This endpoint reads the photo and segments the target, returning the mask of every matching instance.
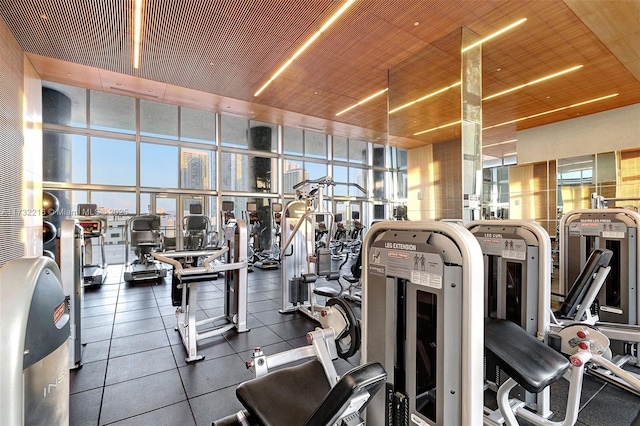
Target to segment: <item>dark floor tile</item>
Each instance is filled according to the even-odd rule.
[[[104,381],[107,364],[107,360],[91,362],[85,362],[81,368],[70,371],[70,392],[72,394],[86,391],[92,389],[99,388],[101,389],[104,385]]]
[[[110,424],[116,426],[173,426],[177,425],[184,426],[191,426],[196,424],[192,414],[190,406],[188,401],[183,401],[165,407],[142,414],[120,421]]]
[[[145,309],[153,308],[157,308],[157,304],[155,298],[145,299],[124,302],[123,301],[119,301],[116,308],[116,313],[126,312],[131,311]]]
[[[585,423],[593,426],[606,424],[625,425],[632,425],[633,422],[640,413],[640,397],[610,384],[608,384],[598,393],[597,398],[593,398],[580,412],[580,420]],[[610,409],[615,406],[615,409]]]
[[[81,359],[83,363],[87,363],[102,360],[108,359],[111,342],[110,340],[104,340],[102,341],[94,342],[83,345],[82,352],[82,357]]]
[[[133,321],[150,318],[156,317],[160,317],[160,313],[157,307],[143,309],[137,310],[124,312],[120,312],[116,313],[115,319],[115,323],[120,323],[129,321]]]
[[[85,308],[100,306],[111,305],[115,305],[117,302],[117,294],[113,294],[115,295],[111,297],[96,297],[90,298],[84,297],[82,305],[84,309]]]
[[[176,370],[171,370],[112,385],[105,386],[100,420],[100,424],[107,424],[171,405],[187,399],[179,375]]]
[[[279,303],[281,303],[282,295],[282,291],[280,290],[272,290],[274,291],[270,291],[261,293],[269,297],[270,299],[275,300]]]
[[[70,425],[87,426],[93,426],[98,425],[98,421],[100,413],[103,390],[102,388],[95,389],[70,395]]]
[[[170,347],[163,347],[156,349],[150,350],[120,357],[110,357],[106,377],[106,385],[109,385],[165,371],[176,368],[176,364]]]
[[[247,308],[250,313],[255,313],[260,312],[277,310],[281,308],[281,304],[273,300],[270,299],[266,300],[259,301],[247,303]]]
[[[253,302],[270,299],[270,297],[265,293],[267,292],[258,292],[256,293],[249,293],[248,296],[248,302]]]
[[[188,397],[191,398],[230,386],[238,384],[253,377],[250,371],[246,369],[245,363],[240,358],[237,354],[235,354],[212,360],[205,360],[187,365],[178,369]]]
[[[151,291],[133,291],[135,292],[127,291],[121,291],[118,298],[118,303],[130,303],[140,301],[151,300],[155,300],[155,294]]]
[[[109,314],[114,315],[116,307],[115,303],[110,305],[103,305],[83,308],[82,313],[82,317],[88,317],[100,315],[105,315]]]
[[[237,353],[249,350],[254,348],[281,342],[283,341],[283,339],[267,327],[259,327],[244,333],[230,333],[224,336]]]
[[[267,325],[276,324],[281,322],[290,321],[297,319],[302,318],[302,315],[296,312],[292,312],[287,314],[282,314],[276,310],[274,311],[255,312],[250,315],[252,315],[260,320],[263,324]]]
[[[142,352],[162,347],[169,346],[169,341],[165,330],[161,330],[143,334],[111,339],[112,341],[110,352],[110,358],[128,355],[134,353]]]
[[[91,343],[110,339],[112,331],[113,325],[107,325],[105,326],[95,327],[82,330],[81,337],[81,341],[84,343]]]
[[[194,416],[196,420],[197,425],[210,426],[212,422],[233,414],[243,409],[242,405],[238,400],[235,393],[237,386],[233,385],[213,392],[189,399],[189,403]]]
[[[206,360],[211,360],[235,353],[235,351],[227,341],[224,336],[220,335],[197,341],[197,354],[204,356]],[[187,355],[187,350],[181,342],[179,334],[176,332],[179,340],[171,346],[174,353],[176,364],[179,366],[187,365],[186,359]]]
[[[200,309],[210,309],[224,307],[225,303],[225,301],[224,297],[219,297],[221,298],[207,299],[203,300],[199,298],[197,302]]]
[[[247,326],[249,329],[263,327],[265,324],[258,320],[255,316],[251,314],[247,314]]]
[[[115,338],[128,336],[138,334],[147,333],[153,331],[164,330],[164,324],[161,317],[153,317],[155,318],[142,319],[142,320],[117,323],[113,326],[113,337]]]
[[[81,322],[81,326],[82,330],[103,326],[111,326],[114,321],[114,314],[106,314],[104,315],[99,315],[86,317],[82,317]]]
[[[314,330],[317,326],[316,324],[304,319],[296,319],[291,321],[287,321],[270,325],[268,327],[284,340],[289,340],[300,337],[306,336],[307,333]]]
[[[161,316],[175,315],[176,310],[178,306],[174,306],[170,303],[167,305],[158,305],[158,308]]]

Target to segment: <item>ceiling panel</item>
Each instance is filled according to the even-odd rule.
[[[455,128],[431,132],[428,137],[414,138],[411,132],[429,123],[445,120],[460,106],[451,100],[443,107],[426,103],[405,118],[406,131],[387,137],[387,94],[336,117],[336,113],[388,86],[388,71],[428,50],[432,52],[417,72],[407,78],[407,88],[414,82],[417,90],[388,94],[392,102],[402,102],[426,88],[437,88],[450,84],[452,33],[465,26],[482,38],[519,19],[528,18],[524,24],[483,44],[483,92],[485,96],[518,86],[575,65],[584,65],[580,70],[483,102],[483,126],[487,127],[535,114],[540,116],[484,131],[485,154],[498,156],[511,151],[498,143],[520,130],[640,102],[640,3],[635,0],[465,1],[358,0],[258,97],[252,95],[342,4],[333,0],[229,0],[145,1],[141,67],[133,69],[131,36],[133,0],[6,0],[0,2],[0,15],[43,79],[90,88],[143,97],[213,111],[231,112],[259,120],[294,126],[313,126],[342,135],[400,146],[413,147],[457,137]],[[549,111],[618,92],[617,97],[544,115]]]

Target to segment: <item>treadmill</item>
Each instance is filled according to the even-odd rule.
[[[105,282],[107,275],[107,266],[105,252],[105,237],[107,229],[107,219],[97,215],[97,204],[78,204],[78,210],[83,216],[78,217],[80,225],[83,229],[84,241],[84,255],[83,266],[84,286],[95,285],[100,285]],[[101,251],[100,262],[98,263],[94,261],[93,251],[95,239],[97,240]]]

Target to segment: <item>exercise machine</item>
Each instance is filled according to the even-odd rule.
[[[251,360],[246,363],[247,368],[253,368],[254,379],[239,385],[236,394],[246,410],[215,422],[215,426],[258,424],[359,425],[364,424],[361,415],[370,399],[384,383],[386,374],[380,363],[372,363],[359,366],[339,377],[332,362],[339,357],[347,358],[360,348],[359,325],[348,305],[338,302],[328,304],[319,319],[322,326],[307,334],[309,345],[268,356],[259,347],[254,350]],[[351,346],[344,352],[341,342]],[[299,363],[293,367],[285,367],[292,363]],[[276,387],[279,392],[272,392]]]
[[[632,210],[612,208],[610,209],[587,209],[571,211],[563,216],[560,223],[560,277],[561,293],[565,294],[571,290],[570,283],[574,282],[580,270],[586,263],[590,253],[598,249],[610,250],[612,254],[610,263],[611,269],[596,297],[598,318],[595,326],[604,332],[611,341],[611,350],[616,364],[622,366],[626,364],[640,367],[640,294],[638,287],[640,283],[640,236],[638,230],[640,226],[640,214]],[[629,389],[624,383],[614,379],[613,384]],[[602,379],[610,381],[611,375],[599,375]],[[598,374],[598,370],[590,370],[589,373]]]
[[[551,242],[548,233],[539,225],[530,221],[508,220],[478,220],[467,223],[467,228],[476,238],[482,250],[484,261],[484,317],[506,319],[518,325],[539,340],[545,341],[550,325],[549,311],[551,290]],[[549,389],[545,388],[542,392],[536,395],[527,392],[519,386],[515,391],[518,397],[526,403],[527,407],[535,410],[541,417],[548,418],[551,414],[549,407]],[[495,391],[509,376],[488,360],[485,363],[485,377],[491,389]]]
[[[84,231],[84,281],[85,285],[99,285],[103,284],[107,276],[107,267],[105,251],[105,237],[107,229],[107,222],[106,218],[98,216],[96,204],[78,204],[78,212],[82,214],[77,218]],[[94,262],[93,243],[96,239],[100,248],[100,263]]]
[[[69,351],[70,321],[68,305],[61,283],[60,269],[50,257],[17,258],[8,262],[0,269],[0,289],[2,296],[0,314],[0,352],[3,365],[0,369],[2,388],[0,395],[0,425],[29,425],[33,424],[62,425],[69,424]]]
[[[638,265],[640,257],[640,236],[638,232],[640,225],[640,214],[631,210],[617,209],[585,209],[570,211],[562,217],[560,224],[560,293],[566,294],[593,249],[602,248],[613,251],[611,263],[612,269],[598,297],[601,321],[632,325],[640,325],[640,292],[638,288],[640,281],[640,269]]]
[[[181,291],[181,304],[176,311],[177,325],[176,329],[187,352],[187,363],[204,359],[204,355],[198,354],[197,341],[219,335],[233,329],[239,332],[250,331],[247,327],[247,275],[248,271],[247,252],[247,228],[243,220],[238,220],[228,224],[225,229],[225,243],[222,248],[209,252],[198,253],[190,252],[179,252],[151,253],[155,260],[173,266],[175,278]],[[224,314],[211,318],[198,321],[196,317],[198,291],[199,283],[216,278],[220,272],[225,272],[225,301]],[[177,260],[182,256],[208,255],[202,266],[185,267],[185,263]],[[225,263],[216,264],[213,262],[224,254],[226,258]],[[204,331],[201,326],[208,326]]]
[[[363,337],[361,362],[380,362],[388,375],[385,390],[374,397],[366,411],[367,425],[480,425],[483,417],[483,333],[484,266],[482,252],[476,239],[465,227],[439,222],[408,222],[388,221],[374,224],[364,238],[362,263],[363,289]]]
[[[202,208],[202,204],[189,204],[189,215],[183,217],[183,230],[184,250],[204,250],[208,248],[214,247],[217,242],[212,241],[211,223],[208,217],[203,214]]]
[[[324,189],[335,183],[329,176],[314,180],[306,180],[294,185],[299,199],[289,202],[284,210],[282,232],[281,264],[282,288],[282,306],[281,313],[286,313],[298,311],[313,320],[317,320],[323,306],[319,305],[316,296],[323,296],[329,298],[339,296],[340,291],[330,286],[320,287],[316,286],[316,281],[320,277],[330,280],[338,280],[340,271],[332,271],[330,248],[330,240],[322,243],[320,239],[323,232],[318,226],[321,222],[326,230],[332,229],[334,221],[334,215],[327,211],[324,205],[323,195]]]
[[[159,262],[153,258],[153,252],[163,249],[160,232],[160,217],[156,215],[143,215],[141,216],[135,216],[128,219],[125,226],[125,261],[124,278],[125,282],[133,282],[155,280],[166,277],[167,271],[165,267]],[[137,257],[134,261],[129,262],[129,254],[132,248],[134,249]]]
[[[571,426],[577,422],[585,366],[590,364],[602,367],[622,378],[632,387],[640,392],[640,381],[608,359],[609,339],[597,329],[584,324],[576,324],[565,327],[553,334],[553,348],[539,341],[512,322],[502,319],[488,318],[485,324],[485,352],[499,367],[508,373],[510,377],[500,388],[497,396],[498,410],[484,418],[484,425],[498,426],[504,424],[508,426],[518,425],[516,415],[535,425],[558,426]],[[509,397],[509,392],[518,384],[532,393],[538,393],[562,378],[568,376],[569,386],[564,420],[553,422],[525,408],[523,402]]]
[[[266,270],[279,268],[280,264],[278,259],[273,256],[273,243],[270,250],[266,250],[264,246],[265,242],[271,242],[269,238],[265,238],[264,234],[268,231],[269,237],[273,237],[271,231],[265,227],[263,229],[263,224],[260,218],[260,214],[256,202],[247,204],[247,210],[245,211],[246,221],[250,227],[249,238],[250,264],[255,267]]]
[[[79,224],[78,219],[62,219],[56,246],[56,257],[59,268],[62,288],[68,302],[69,316],[69,328],[70,332],[68,340],[69,350],[69,368],[73,370],[82,366],[82,308],[84,301],[84,288],[85,280],[82,256],[84,243],[85,228]]]

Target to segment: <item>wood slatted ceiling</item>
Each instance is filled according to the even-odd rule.
[[[579,16],[561,0],[539,1],[492,0],[466,1],[359,0],[256,99],[253,94],[342,3],[334,0],[188,0],[178,1],[146,0],[141,69],[132,69],[131,17],[134,0],[1,0],[0,14],[23,50],[28,53],[39,74],[54,81],[145,97],[151,88],[158,100],[211,110],[227,110],[248,115],[263,122],[277,117],[278,124],[336,129],[342,136],[365,138],[379,142],[387,140],[387,98],[383,95],[336,118],[335,113],[388,86],[387,71],[430,47],[444,51],[434,55],[408,81],[415,89],[389,95],[392,104],[452,83],[444,76],[450,72],[445,52],[452,49],[451,39],[442,39],[463,26],[483,37],[521,18],[528,18],[527,23],[483,45],[483,91],[486,96],[581,63],[585,66],[576,72],[484,102],[483,125],[488,126],[617,92],[621,95],[601,102],[550,114],[484,132],[484,145],[496,143],[522,129],[640,102],[640,81],[632,75],[635,59],[617,59],[592,31],[602,27],[605,40],[623,54],[640,50],[629,35],[637,34],[640,8],[628,5],[636,0],[602,1],[592,8],[581,3],[597,3],[566,0]],[[419,140],[409,135],[456,114],[457,104],[440,96],[442,104],[422,105],[398,124],[387,143],[409,147],[446,140],[456,135],[456,128],[431,133]],[[487,152],[510,152],[503,145]],[[581,21],[585,17],[592,30]]]

